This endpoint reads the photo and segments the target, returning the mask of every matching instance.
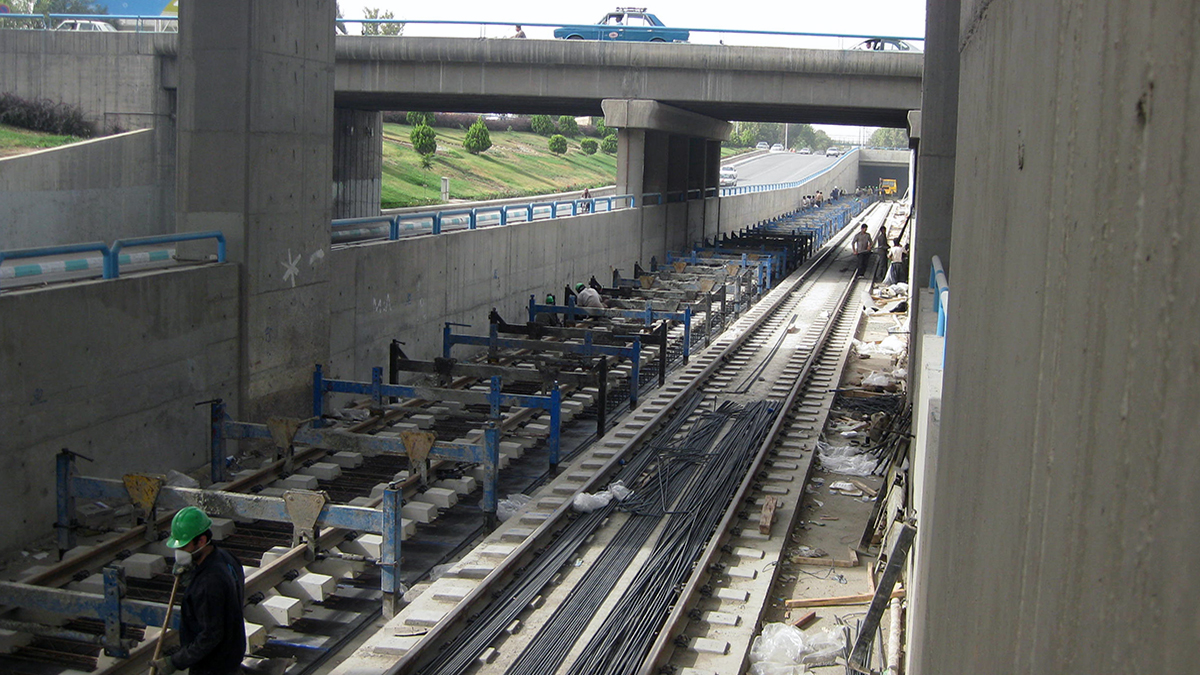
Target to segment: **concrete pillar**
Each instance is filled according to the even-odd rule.
[[[686,201],[691,172],[690,144],[690,138],[685,136],[672,134],[669,138],[667,158],[667,191],[671,196],[672,200]]]
[[[377,216],[380,212],[382,160],[382,112],[337,108],[334,113],[333,154],[333,218],[347,218]]]
[[[616,190],[618,194],[633,194],[639,206],[641,202],[641,196],[644,192],[644,163],[646,156],[646,129],[623,128],[618,129],[617,178]]]
[[[270,414],[303,415],[309,409],[312,364],[329,360],[328,254],[330,239],[332,157],[334,0],[208,0],[183,3],[180,10],[177,230],[182,231],[220,229],[229,240],[229,258],[240,265],[239,370],[239,417],[261,419]]]

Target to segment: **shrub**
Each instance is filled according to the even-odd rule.
[[[428,156],[434,154],[437,148],[436,134],[432,128],[426,124],[421,124],[416,126],[410,131],[410,139],[414,149],[419,155]]]
[[[594,139],[585,139],[580,142],[580,149],[587,155],[593,155],[597,152],[598,142]]]
[[[548,147],[550,151],[559,154],[563,154],[567,152],[567,139],[563,136],[559,134],[552,135],[548,142]]]
[[[592,124],[595,130],[596,136],[602,139],[615,132],[615,130],[610,129],[604,122],[602,117],[592,117]]]
[[[574,117],[569,115],[561,115],[558,120],[558,128],[560,133],[566,137],[573,138],[579,136],[579,128]]]
[[[415,127],[423,124],[432,127],[435,120],[434,113],[411,111],[406,113],[405,117],[407,124]]]
[[[35,131],[86,138],[95,135],[95,127],[85,120],[82,110],[77,107],[44,99],[27,100],[10,93],[0,94],[0,123]]]
[[[610,134],[601,141],[600,147],[603,152],[609,154],[615,154],[618,149],[617,134]]]
[[[476,155],[489,149],[492,145],[489,132],[482,118],[481,116],[471,125],[466,134],[463,143],[464,148],[469,152]]]
[[[534,133],[545,136],[550,136],[556,133],[556,129],[554,124],[548,115],[535,115],[530,118],[531,129]]]

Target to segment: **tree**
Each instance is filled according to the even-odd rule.
[[[426,124],[421,124],[412,128],[410,135],[410,140],[415,151],[419,154],[426,157],[432,156],[436,151],[437,147],[436,134],[432,128]]]
[[[909,138],[906,130],[898,128],[881,128],[874,131],[868,140],[867,145],[875,147],[906,148],[909,146]]]
[[[606,137],[613,132],[604,122],[603,117],[592,117],[592,124],[598,137],[602,139]]]
[[[550,136],[556,133],[556,128],[550,117],[546,115],[533,115],[530,120],[531,125],[531,129],[534,133],[545,136]]]
[[[587,155],[593,155],[597,152],[598,142],[594,139],[587,138],[581,141],[580,144],[580,149]]]
[[[563,136],[559,134],[552,135],[548,142],[548,147],[550,151],[559,154],[566,154],[568,146],[567,139]]]
[[[579,127],[574,117],[569,115],[561,115],[558,120],[558,128],[560,133],[566,137],[573,138],[579,136]]]
[[[464,137],[463,146],[469,152],[476,155],[489,149],[492,145],[489,132],[481,116],[471,126]]]
[[[362,35],[373,36],[395,36],[402,35],[405,26],[404,22],[385,23],[382,22],[378,23],[362,23]],[[389,10],[381,10],[377,8],[364,8],[364,19],[377,20],[395,19],[394,14]]]
[[[405,118],[408,125],[415,127],[424,124],[432,127],[435,120],[433,113],[426,112],[408,111]]]
[[[32,13],[41,14],[108,14],[108,6],[84,0],[35,0]]]
[[[618,150],[618,142],[616,134],[610,134],[601,141],[600,147],[603,152],[609,154],[615,154]]]

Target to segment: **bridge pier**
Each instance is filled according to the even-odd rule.
[[[329,251],[331,214],[330,178],[333,174],[334,8],[333,0],[257,0],[253,3],[220,1],[183,3],[179,13],[177,231],[222,230],[228,239],[228,258],[239,265],[238,366],[238,418],[261,419],[267,414],[303,415],[310,400],[312,364],[329,360]]]
[[[333,130],[333,218],[348,218],[376,216],[380,214],[382,159],[382,112],[376,111],[335,108]]]
[[[720,142],[729,138],[732,127],[729,123],[650,100],[607,99],[602,102],[606,125],[618,128],[618,162],[617,191],[622,194],[634,194],[640,201],[643,194],[661,194],[665,203],[668,194],[682,194],[681,202],[687,199],[686,193],[691,190],[703,190],[718,185]]]

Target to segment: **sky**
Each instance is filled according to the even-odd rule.
[[[499,25],[471,23],[462,25],[407,23],[404,35],[459,37],[510,37],[519,22],[529,39],[553,39],[553,25],[595,23],[617,6],[644,7],[668,26],[690,28],[771,31],[920,38],[925,34],[925,0],[863,0],[819,1],[741,0],[737,2],[708,0],[659,0],[643,3],[574,2],[531,0],[519,3],[499,3],[494,0],[457,0],[452,4],[406,0],[338,0],[344,18],[362,18],[364,7],[391,11],[398,20],[421,21],[492,22]],[[849,49],[863,38],[811,37],[700,32],[691,34],[690,42],[716,44],[719,40],[730,45],[763,45],[826,49]],[[814,125],[839,140],[855,140],[871,132],[857,127]],[[352,23],[347,28],[352,35],[359,32]]]

